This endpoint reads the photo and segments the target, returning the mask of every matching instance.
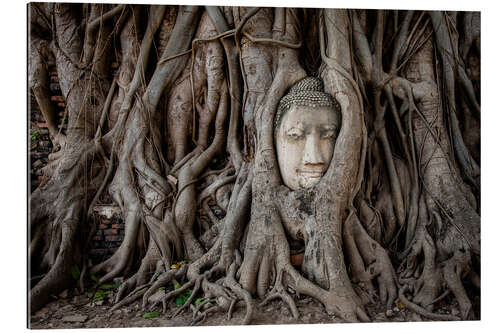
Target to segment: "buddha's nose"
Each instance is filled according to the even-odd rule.
[[[325,162],[320,149],[320,139],[318,133],[312,133],[306,136],[306,141],[304,149],[304,154],[303,161],[304,165],[323,165]]]

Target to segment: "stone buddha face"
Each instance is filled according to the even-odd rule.
[[[312,187],[318,183],[328,168],[333,155],[336,139],[340,126],[340,113],[333,106],[328,103],[306,103],[300,102],[294,103],[293,98],[288,108],[280,116],[279,120],[275,125],[275,143],[279,167],[284,184],[291,189],[295,190]],[[330,98],[328,94],[322,93]]]

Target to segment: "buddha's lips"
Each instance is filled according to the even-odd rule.
[[[320,171],[302,170],[298,170],[298,173],[303,176],[309,178],[319,178],[323,176],[324,172],[325,171]]]

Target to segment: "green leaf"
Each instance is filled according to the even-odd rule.
[[[163,287],[160,287],[159,290],[165,290],[167,288]]]
[[[198,298],[196,299],[195,300],[194,305],[197,306],[203,302],[210,300],[210,298]]]
[[[98,281],[99,283],[99,278],[98,278],[93,274],[92,273],[90,277],[91,279],[92,280],[97,283]]]
[[[192,291],[190,289],[186,289],[184,292],[177,296],[177,297],[175,300],[176,305],[180,308],[183,304],[184,305],[191,295]]]
[[[117,288],[113,285],[109,284],[103,284],[99,286],[98,289],[105,290],[109,290]]]
[[[31,134],[30,139],[31,141],[35,141],[39,136],[39,132],[36,130]]]
[[[158,317],[159,315],[159,313],[155,311],[156,312],[151,312],[143,314],[142,317],[146,319]]]
[[[114,284],[103,284],[98,287],[98,289],[103,290],[112,290],[118,288],[120,285],[120,283],[116,283]]]
[[[180,288],[182,286],[180,285],[174,285],[174,290],[176,290]]]
[[[95,301],[99,301],[104,299],[107,298],[110,293],[110,290],[98,290],[94,295],[93,300]]]
[[[70,267],[72,276],[75,280],[78,280],[80,276],[80,271],[78,266],[76,265],[74,265]]]

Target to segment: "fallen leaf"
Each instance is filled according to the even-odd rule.
[[[176,270],[180,268],[182,266],[182,262],[178,262],[176,263],[171,265],[170,268],[172,269],[176,269]]]
[[[143,314],[142,317],[146,319],[154,318],[159,316],[159,313],[155,311],[153,312],[151,312]]]

